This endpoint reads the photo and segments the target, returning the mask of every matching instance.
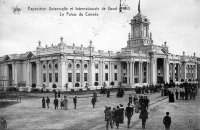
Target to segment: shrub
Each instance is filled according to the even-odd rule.
[[[9,87],[8,86],[7,91],[12,92],[18,92],[19,91],[18,88],[13,87]]]

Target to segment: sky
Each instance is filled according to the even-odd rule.
[[[0,0],[0,57],[9,54],[18,54],[30,51],[35,51],[40,39],[42,47],[54,45],[60,42],[61,35],[66,45],[72,45],[81,46],[81,44],[85,47],[89,46],[89,42],[91,39],[96,51],[100,50],[109,51],[120,51],[122,47],[126,47],[128,38],[128,34],[131,30],[130,21],[138,12],[138,0],[120,0],[130,8],[130,10],[126,10],[121,13],[117,10],[108,10],[108,7],[114,8],[119,6],[119,0],[33,0]],[[162,45],[166,40],[170,53],[181,55],[184,50],[187,55],[193,55],[194,51],[200,58],[200,0],[141,0],[141,11],[143,15],[147,16],[151,23],[150,26],[150,32],[152,32],[152,37],[155,45]],[[97,7],[100,10],[93,11],[79,11],[75,10],[75,7],[79,7],[84,8],[88,7],[93,8]],[[60,8],[65,7],[70,10],[64,11],[50,11],[48,7],[55,8]],[[47,9],[44,11],[34,11],[28,10],[28,7],[33,8],[37,8],[41,7]],[[13,8],[16,6],[22,10],[18,13],[13,14]],[[98,16],[85,16],[85,12],[98,14]],[[68,13],[78,14],[75,16],[69,16],[65,14]],[[101,10],[104,6],[107,10]],[[84,15],[79,17],[80,12]],[[60,17],[60,13],[65,15]],[[73,11],[69,9],[73,7]]]

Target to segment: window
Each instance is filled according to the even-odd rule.
[[[98,73],[95,73],[95,81],[98,81]]]
[[[49,73],[49,82],[52,82],[52,73]]]
[[[87,73],[84,73],[84,81],[87,81]]]
[[[105,81],[108,81],[108,73],[105,73]]]
[[[114,80],[117,81],[117,73],[114,73]]]
[[[68,65],[69,70],[70,69],[72,68],[72,64],[70,62]]]
[[[68,82],[72,82],[72,73],[68,73]]]
[[[46,68],[46,66],[44,64],[43,67],[44,71]]]
[[[52,67],[50,63],[49,66],[50,71]]]
[[[80,68],[80,64],[76,64],[76,68],[79,69]]]
[[[98,64],[95,64],[95,69],[98,69]]]
[[[105,68],[106,69],[108,69],[108,65],[106,63]]]
[[[87,69],[87,64],[84,64],[84,68]]]
[[[46,74],[44,72],[43,77],[43,82],[46,82]]]
[[[58,69],[58,65],[57,62],[54,66],[56,70]]]
[[[76,82],[80,82],[80,73],[76,73]]]
[[[55,82],[58,82],[58,73],[55,73]]]
[[[117,65],[114,65],[114,69],[117,69]]]

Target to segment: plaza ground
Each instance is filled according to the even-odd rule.
[[[49,129],[56,130],[54,129],[77,130],[101,130],[105,129],[104,112],[105,106],[115,107],[120,104],[123,104],[125,108],[127,105],[129,94],[133,93],[130,91],[126,91],[124,98],[116,98],[116,92],[112,92],[110,98],[108,98],[104,95],[98,94],[98,101],[96,104],[96,108],[93,109],[91,103],[92,94],[78,95],[78,99],[77,110],[73,109],[73,95],[67,95],[69,102],[69,110],[60,110],[62,109],[54,110],[53,101],[53,94],[44,94],[45,98],[48,95],[50,96],[51,100],[50,108],[42,108],[41,98],[28,98],[24,99],[21,103],[16,104],[6,107],[0,109],[0,116],[4,116],[8,123],[8,130],[22,130],[33,129],[37,130],[44,129]],[[149,95],[150,101],[149,118],[146,124],[146,129],[155,130],[160,130],[164,129],[162,121],[166,111],[169,111],[172,118],[172,123],[171,130],[189,130],[200,129],[200,124],[199,126],[200,118],[200,96],[198,96],[196,100],[179,100],[174,103],[168,103],[167,97],[161,97],[159,93]],[[141,125],[141,121],[138,113],[134,113],[131,123],[131,129],[135,129],[140,130],[142,129]],[[119,129],[121,130],[128,129],[126,124],[127,119],[125,117],[125,123],[120,125]],[[113,129],[117,129],[115,125]],[[63,98],[63,94],[60,96]]]

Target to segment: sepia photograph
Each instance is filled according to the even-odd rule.
[[[200,0],[82,0],[0,0],[0,130],[118,130],[200,130],[200,35]]]

